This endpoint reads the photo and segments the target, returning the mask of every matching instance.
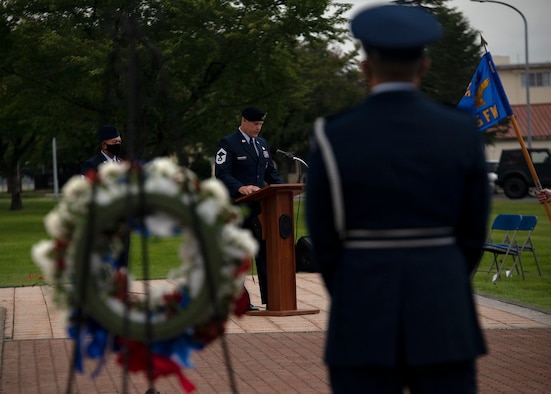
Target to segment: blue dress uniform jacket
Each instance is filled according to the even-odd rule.
[[[335,229],[331,195],[327,172],[319,150],[313,140],[307,186],[307,220],[316,260],[332,300],[326,347],[325,360],[330,367],[363,366],[367,365],[396,366],[400,363],[415,366],[470,360],[486,351],[473,302],[470,275],[476,264],[485,236],[489,206],[489,195],[482,141],[472,116],[453,108],[432,102],[415,90],[399,90],[371,95],[358,107],[326,120],[325,133],[333,149],[342,185],[342,195],[347,229],[395,229],[450,228],[456,242],[443,246],[384,248],[346,248]]]
[[[259,136],[255,139],[258,152],[258,156],[239,130],[238,131],[223,138],[219,143],[215,161],[215,176],[225,184],[229,191],[231,197],[235,199],[243,196],[237,191],[241,186],[248,185],[255,185],[261,188],[265,186],[265,184],[284,183],[274,166],[267,141]]]
[[[88,171],[92,169],[96,171],[99,166],[99,165],[107,161],[106,157],[100,152],[99,154],[85,161],[81,168],[81,175],[85,175]]]

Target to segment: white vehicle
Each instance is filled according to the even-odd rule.
[[[486,161],[487,169],[488,179],[490,191],[493,194],[498,193],[496,182],[498,177],[497,172],[497,167],[500,161],[496,160],[488,160]]]

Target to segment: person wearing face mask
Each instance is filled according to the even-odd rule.
[[[122,139],[116,127],[109,125],[104,125],[95,132],[100,146],[100,152],[94,156],[85,161],[81,168],[81,175],[83,176],[92,171],[97,171],[100,165],[107,162],[121,162],[122,160],[120,156],[121,153]],[[131,238],[129,233],[127,232],[124,238],[125,247],[116,259],[118,264],[122,266],[127,266],[129,257],[130,243]]]
[[[120,154],[121,154],[122,139],[116,127],[110,125],[106,125],[97,130],[96,134],[100,145],[100,153],[92,157],[85,161],[81,168],[81,175],[86,175],[87,172],[91,170],[97,170],[99,165],[105,162],[121,162]]]

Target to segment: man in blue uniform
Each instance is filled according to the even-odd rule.
[[[256,192],[267,184],[280,184],[284,183],[281,178],[273,163],[267,141],[259,136],[262,127],[267,113],[253,106],[245,108],[242,112],[241,124],[236,132],[225,137],[219,142],[215,160],[215,174],[226,186],[231,197],[235,199]],[[262,304],[268,304],[267,283],[266,242],[262,239],[262,230],[258,216],[261,212],[260,202],[247,203],[249,210],[249,215],[245,218],[243,227],[250,229],[259,243],[259,251],[255,258]],[[249,310],[258,310],[256,306],[250,305]]]
[[[97,130],[96,134],[100,145],[100,152],[96,155],[85,161],[81,168],[81,175],[86,175],[87,172],[91,170],[97,170],[99,165],[105,162],[119,162],[120,159],[122,139],[116,127],[108,125],[106,125]]]
[[[331,299],[325,354],[334,393],[402,393],[407,386],[411,393],[476,393],[475,359],[486,350],[473,299],[469,277],[477,262],[485,236],[489,206],[489,195],[482,140],[471,115],[429,100],[418,89],[421,79],[429,67],[424,48],[441,37],[441,26],[431,14],[418,7],[383,5],[362,10],[351,21],[351,31],[362,43],[367,55],[362,67],[371,89],[363,103],[334,117],[317,120],[310,154],[307,187],[307,221],[316,259]]]

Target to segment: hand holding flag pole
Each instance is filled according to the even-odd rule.
[[[541,190],[542,186],[522,137],[516,120],[502,85],[494,63],[490,53],[486,51],[471,81],[468,86],[464,96],[458,104],[458,107],[466,109],[475,115],[479,130],[483,131],[508,117],[511,121],[525,159],[535,184],[537,191]],[[547,202],[543,202],[546,210],[550,223],[551,221],[551,211]],[[486,50],[487,42],[481,37],[481,40]]]
[[[512,122],[518,140],[521,146],[522,151],[535,184],[537,191],[542,190],[542,186],[533,164],[529,153],[520,132],[518,124],[514,115],[513,114],[510,118]],[[544,206],[547,212],[549,218],[551,223],[551,212],[548,203],[544,201]]]

